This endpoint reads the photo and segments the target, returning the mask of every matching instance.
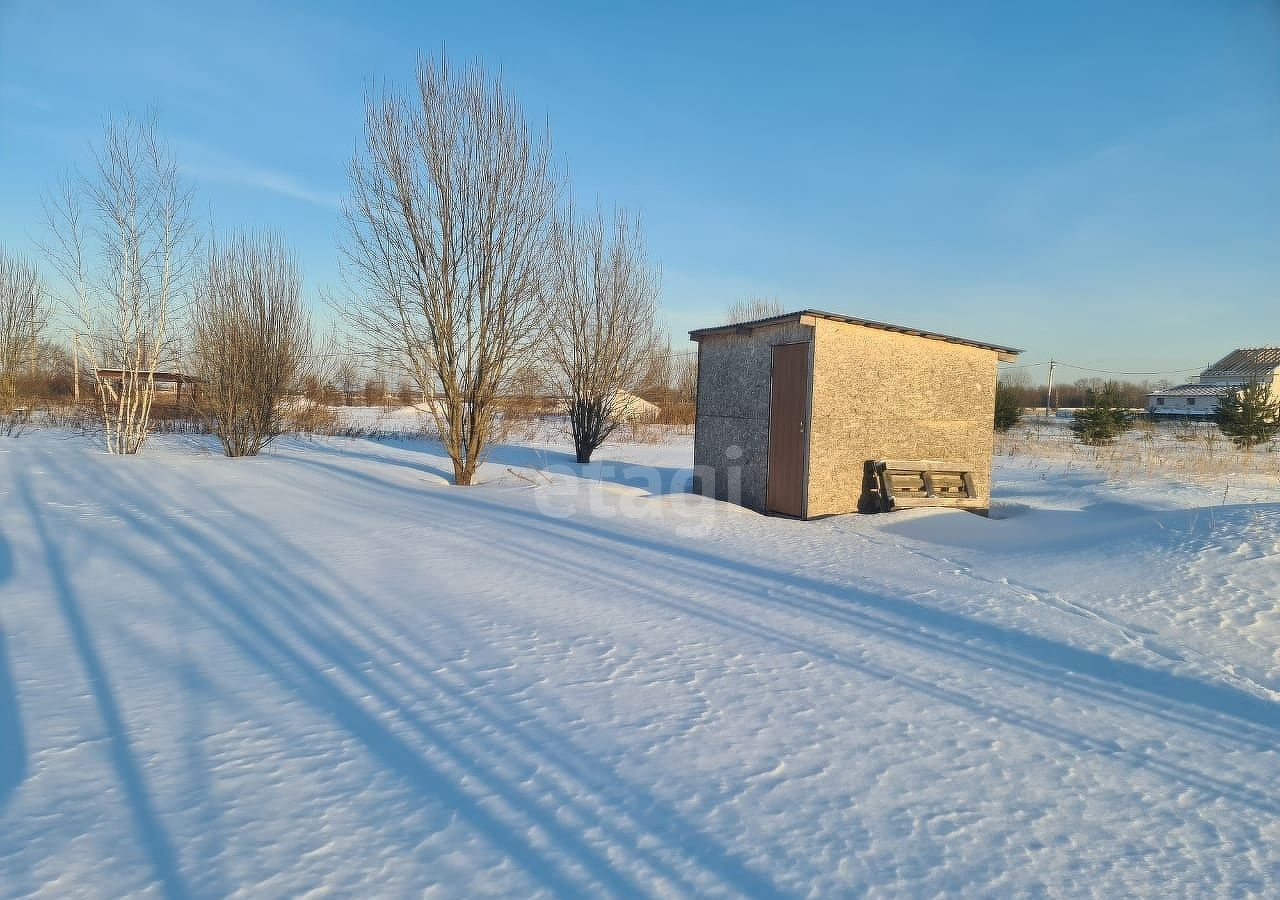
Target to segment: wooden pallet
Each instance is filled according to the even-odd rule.
[[[877,460],[873,464],[879,495],[879,507],[882,512],[897,508],[924,507],[950,507],[974,509],[986,509],[986,502],[977,496],[972,473],[956,462],[932,460]]]

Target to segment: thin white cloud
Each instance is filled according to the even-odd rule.
[[[188,141],[179,141],[179,163],[183,172],[196,179],[262,190],[281,196],[332,209],[341,208],[341,197],[336,193],[313,189],[293,174],[258,166],[235,159],[206,146]]]

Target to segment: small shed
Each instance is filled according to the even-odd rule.
[[[121,391],[126,376],[138,378],[145,381],[149,376],[154,385],[155,391],[153,402],[156,406],[170,406],[183,409],[184,399],[187,407],[193,408],[198,396],[201,379],[194,376],[179,372],[157,371],[150,373],[144,368],[137,371],[114,368],[97,368],[94,373],[96,381],[108,383],[113,391]],[[184,395],[184,385],[187,389]]]
[[[994,435],[993,425],[997,363],[1016,360],[1019,349],[826,312],[805,310],[758,320],[691,331],[690,338],[698,343],[698,384],[695,426],[695,490],[754,509],[806,519],[881,507],[874,463],[884,460],[936,461],[964,472],[968,501],[954,504],[984,512],[989,507]]]

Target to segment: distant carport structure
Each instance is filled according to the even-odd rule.
[[[899,505],[951,505],[983,512],[989,508],[994,437],[993,420],[998,362],[1013,362],[1021,351],[1005,346],[815,310],[804,310],[754,321],[694,330],[689,336],[699,344],[695,448],[696,488],[707,494],[765,512],[805,518],[889,507],[884,494],[899,496]]]
[[[155,371],[151,376],[156,388],[155,401],[162,405],[171,405],[176,409],[182,409],[184,398],[188,407],[194,407],[200,379],[184,373],[168,371]],[[135,376],[131,370],[100,368],[94,372],[96,380],[109,382],[118,392],[125,378]],[[143,370],[136,375],[145,381],[148,373]]]

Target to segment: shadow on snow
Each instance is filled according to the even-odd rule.
[[[8,651],[8,640],[4,621],[0,616],[0,812],[4,809],[10,797],[25,778],[27,769],[27,752],[17,688]],[[12,553],[4,536],[0,533],[0,585],[9,578],[13,568]]]
[[[484,463],[511,469],[527,469],[543,472],[570,474],[589,481],[599,481],[645,489],[654,494],[686,492],[691,471],[687,468],[645,465],[609,459],[609,444],[599,449],[591,463],[579,464],[570,450],[514,444],[495,444],[487,448]],[[297,440],[283,445],[377,464],[400,467],[439,477],[451,483],[453,477],[447,456],[438,441],[426,438],[369,438],[344,440],[340,443]],[[377,451],[386,449],[402,452],[396,455]]]
[[[202,494],[203,508],[233,512],[237,528],[227,532],[199,528],[169,514],[177,500],[117,472],[94,477],[94,490],[109,495],[112,510],[129,528],[182,564],[170,566],[140,555],[108,533],[78,536],[160,586],[172,600],[185,606],[281,686],[336,723],[413,792],[415,806],[445,807],[556,896],[591,896],[601,887],[615,895],[640,895],[665,882],[681,893],[700,893],[705,886],[684,872],[693,861],[697,875],[742,893],[777,892],[766,873],[753,870],[678,813],[561,734],[485,692],[479,679],[460,685],[442,673],[443,666],[462,676],[420,637],[410,643],[411,628],[389,616],[323,562],[284,541],[268,525],[210,493]],[[169,847],[131,753],[116,704],[66,575],[64,558],[42,523],[36,527],[58,587],[59,600],[112,737],[117,775],[125,785],[140,839],[149,852],[156,876],[171,895],[183,892]],[[641,882],[612,862],[616,847],[627,847],[633,863],[650,874]],[[525,773],[555,772],[557,778],[517,779],[503,774],[513,760],[523,760]],[[429,719],[411,708],[404,698],[426,694],[438,708]],[[372,669],[369,660],[391,649],[405,665]],[[28,483],[20,488],[33,521],[42,517]],[[584,835],[603,832],[611,846],[601,847]],[[76,482],[75,469],[52,472],[55,478]],[[478,718],[482,724],[472,731],[460,723]],[[404,728],[392,730],[384,722],[388,715]],[[357,599],[358,618],[343,606]]]
[[[133,751],[129,733],[110,680],[70,579],[68,566],[60,543],[55,539],[42,513],[26,473],[17,472],[17,495],[27,510],[33,532],[42,548],[55,598],[86,680],[106,736],[109,757],[125,797],[141,845],[149,858],[156,879],[166,897],[185,897],[187,892],[170,839],[156,810],[142,770]]]
[[[200,509],[234,517],[235,529],[202,526],[170,512],[183,504],[127,469],[88,477],[65,465],[53,477],[103,495],[128,528],[165,552],[171,564],[138,554],[128,542],[63,521],[56,540],[28,481],[18,487],[46,556],[61,611],[109,738],[111,759],[158,881],[171,896],[185,891],[174,852],[148,792],[109,680],[69,578],[63,546],[77,540],[96,546],[150,580],[280,685],[351,736],[385,769],[396,774],[417,805],[449,810],[544,888],[562,896],[643,893],[664,882],[677,893],[705,893],[709,884],[747,894],[796,892],[794,887],[773,882],[641,784],[630,783],[606,760],[486,686],[486,682],[317,558],[281,537],[269,524],[206,490],[199,495]],[[763,566],[615,521],[605,528],[586,516],[558,520],[477,490],[418,490],[312,454],[278,456],[278,463],[346,480],[371,493],[366,502],[392,515],[412,507],[444,532],[482,524],[503,525],[503,559],[618,603],[639,603],[705,622],[715,629],[847,668],[1094,754],[1107,754],[1203,793],[1280,815],[1280,804],[1252,785],[1139,752],[966,689],[962,676],[937,684],[840,649],[841,636],[869,636],[950,661],[955,668],[989,669],[1199,731],[1222,741],[1270,752],[1280,734],[1278,705],[1232,688],[1153,669],[952,612]],[[688,585],[688,591],[659,591],[618,573],[641,566]],[[815,637],[771,623],[779,611],[823,630]],[[433,628],[463,630],[442,611],[433,611]],[[407,465],[366,451],[331,451],[342,455]],[[427,697],[436,708],[426,718],[409,699]],[[197,672],[178,678],[188,691],[203,683]],[[372,661],[389,652],[401,665],[373,666]],[[629,871],[616,863],[617,852],[628,854]],[[608,849],[586,835],[603,835]],[[188,860],[193,871],[208,861]]]

